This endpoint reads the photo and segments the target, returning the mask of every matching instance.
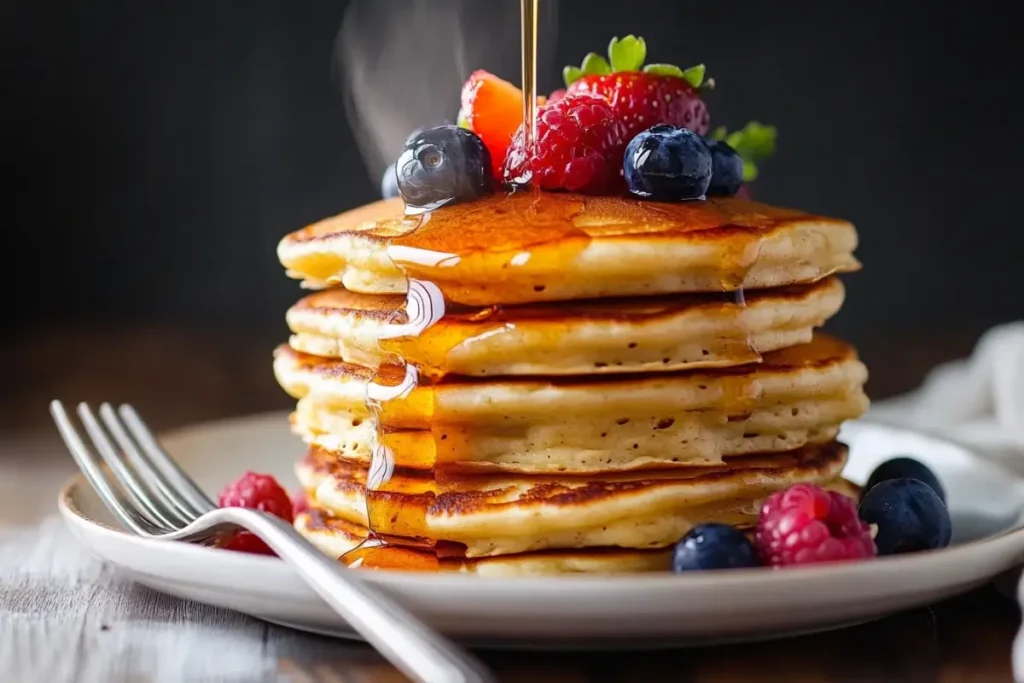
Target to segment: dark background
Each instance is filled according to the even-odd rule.
[[[5,346],[30,344],[36,329],[72,326],[53,353],[74,354],[79,326],[124,329],[150,326],[240,336],[269,359],[263,383],[270,386],[269,350],[286,336],[282,314],[300,293],[275,261],[275,246],[281,235],[314,220],[375,198],[377,181],[367,175],[331,73],[331,48],[346,5],[344,1],[55,2],[17,2],[5,8],[4,155],[8,169],[3,279]],[[643,34],[655,61],[707,64],[719,86],[708,101],[713,123],[735,127],[752,118],[778,125],[781,147],[754,188],[759,199],[852,219],[860,230],[865,271],[848,279],[849,302],[830,328],[858,344],[870,365],[896,342],[953,335],[965,352],[980,332],[997,322],[1024,317],[1024,230],[1011,207],[1021,191],[1022,137],[1019,101],[1020,49],[1014,24],[997,3],[925,4],[558,0],[557,64],[577,63],[588,50],[603,51],[610,35]],[[556,86],[560,75],[553,69],[540,79],[547,90]]]

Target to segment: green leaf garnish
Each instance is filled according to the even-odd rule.
[[[592,52],[586,55],[581,65],[583,75],[606,75],[612,73],[612,68],[604,57],[596,53]]]
[[[644,40],[633,35],[629,35],[621,39],[615,37],[611,39],[608,50],[611,66],[615,72],[628,71],[638,71],[643,64],[646,57],[646,45]]]
[[[471,130],[471,127],[467,118],[464,112],[460,109],[458,113],[456,123],[458,127],[468,130]]]
[[[699,89],[704,81],[706,69],[705,64],[699,64],[682,71],[681,77],[689,83],[694,89]]]
[[[684,71],[677,66],[669,64],[649,64],[643,67],[643,72],[645,73],[663,76],[668,76],[682,78],[684,77]]]
[[[743,181],[750,182],[757,178],[759,171],[756,163],[766,160],[775,152],[777,136],[777,129],[773,126],[765,125],[755,121],[751,121],[742,129],[728,133],[725,127],[720,127],[711,133],[712,139],[723,140],[738,153],[743,161]]]
[[[700,89],[702,85],[710,89],[713,85],[713,79],[706,79],[706,69],[703,63],[684,70],[675,65],[658,63],[644,65],[646,54],[646,44],[643,38],[632,35],[621,38],[615,37],[611,39],[608,49],[608,60],[595,53],[589,53],[584,59],[580,67],[568,66],[563,69],[563,78],[567,87],[580,78],[592,75],[606,75],[619,72],[634,72],[642,70],[646,74],[684,79],[693,89]]]
[[[582,68],[571,65],[566,65],[563,70],[563,77],[566,87],[569,87],[574,82],[583,76]]]

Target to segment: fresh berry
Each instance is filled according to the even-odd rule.
[[[480,138],[472,132],[453,125],[445,125],[426,130],[410,138],[396,163],[397,181],[400,193],[409,209],[431,210],[447,203],[471,200],[489,192],[491,188],[490,167],[490,155]]]
[[[484,70],[477,70],[470,75],[461,92],[461,107],[458,119],[460,125],[474,132],[482,139],[490,154],[493,179],[501,180],[501,166],[513,136],[523,120],[523,93],[518,87]]]
[[[566,67],[563,73],[569,95],[589,93],[603,97],[610,103],[615,114],[627,127],[627,137],[631,138],[654,124],[663,123],[690,129],[699,134],[707,133],[710,119],[707,107],[701,98],[700,89],[704,79],[704,66],[700,65],[684,70],[672,65],[662,64],[649,64],[640,71],[646,57],[646,45],[643,39],[631,35],[621,39],[613,38],[608,49],[609,61],[595,53],[588,54],[580,67]]]
[[[826,490],[810,484],[799,484],[773,494],[763,503],[758,521],[755,541],[762,563],[771,566],[780,566],[859,559],[873,557],[876,553],[869,526],[858,518],[857,509],[852,500],[836,492]]]
[[[287,493],[271,475],[246,472],[241,478],[226,486],[221,492],[217,502],[220,507],[241,507],[260,510],[274,515],[290,523],[294,521],[292,502]],[[235,533],[223,547],[228,549],[259,554],[275,554],[261,539],[246,531],[240,531]]]
[[[687,129],[660,123],[637,135],[627,146],[623,161],[623,171],[629,191],[638,197],[667,201],[702,199],[707,191],[712,177],[712,155],[700,136]]]
[[[862,497],[879,483],[893,479],[916,479],[930,486],[942,501],[946,503],[946,492],[934,472],[921,462],[908,457],[898,457],[882,463],[872,472],[862,491]]]
[[[748,200],[752,200],[752,195],[748,184],[742,184],[738,190],[735,195],[736,197]]]
[[[947,508],[933,488],[917,479],[888,479],[877,484],[866,493],[861,501],[859,513],[862,520],[870,525],[878,525],[875,540],[879,554],[888,555],[947,547],[951,539],[952,525]]]
[[[305,490],[299,489],[292,497],[292,505],[293,519],[310,508],[308,496]]]
[[[711,154],[712,162],[712,175],[706,194],[716,196],[733,196],[738,192],[743,183],[743,161],[736,151],[724,141],[705,139],[706,144]]]
[[[382,199],[387,199],[399,196],[399,192],[395,164],[390,164],[386,169],[382,177],[380,189]]]
[[[566,94],[566,89],[555,89],[547,98],[546,102],[549,103],[557,101],[563,98]]]
[[[731,526],[715,523],[709,523],[696,526],[677,543],[674,549],[672,567],[675,572],[702,570],[758,567],[758,557],[753,545],[744,533]]]
[[[622,187],[619,176],[624,148],[627,141],[624,125],[614,117],[609,104],[600,98],[588,95],[567,96],[539,108],[536,124],[537,135],[533,156],[528,156],[524,146],[523,126],[516,132],[505,160],[503,176],[506,182],[521,182],[527,178],[536,186],[549,190],[565,190],[584,193],[599,194]]]
[[[738,155],[741,161],[741,183],[749,183],[755,180],[759,174],[758,165],[772,156],[775,150],[777,135],[775,127],[752,121],[742,128],[729,133],[725,127],[718,127],[706,141],[711,146],[711,140],[722,141]],[[746,185],[741,185],[736,195],[749,199],[749,190]]]

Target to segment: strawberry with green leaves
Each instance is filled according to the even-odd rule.
[[[656,124],[668,124],[689,129],[701,135],[708,131],[710,119],[707,108],[701,96],[701,87],[708,88],[714,84],[710,81],[705,82],[705,66],[701,64],[685,69],[666,64],[644,64],[646,57],[646,45],[643,39],[630,35],[622,39],[614,38],[610,42],[607,59],[595,53],[587,54],[580,67],[568,66],[563,71],[567,95],[590,93],[606,99],[611,105],[616,117],[626,125],[629,139]]]

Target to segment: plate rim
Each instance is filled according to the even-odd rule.
[[[597,590],[614,590],[620,593],[649,593],[679,588],[681,582],[694,591],[703,588],[726,588],[758,581],[765,587],[785,590],[808,581],[866,581],[881,578],[895,571],[924,570],[959,560],[969,561],[979,547],[1015,550],[1016,561],[999,569],[1005,570],[1024,560],[1024,521],[1023,517],[1016,526],[979,539],[975,539],[942,549],[903,555],[877,557],[868,562],[847,562],[768,569],[762,567],[714,572],[697,572],[681,575],[670,572],[648,572],[636,574],[598,575],[575,574],[569,575],[502,577],[429,572],[380,571],[355,573],[356,578],[384,587],[431,590],[450,590],[454,588],[488,591],[498,586],[508,591],[591,592]],[[77,525],[112,540],[130,543],[139,548],[167,552],[167,541],[146,538],[113,528],[85,515],[73,502],[73,495],[79,486],[91,488],[81,472],[75,474],[60,487],[57,499],[58,509],[68,526]],[[231,552],[185,543],[176,543],[173,550],[201,561],[217,558],[222,567],[260,566],[261,570],[295,572],[280,558]],[[925,431],[876,420],[860,419],[846,424],[898,431],[945,443],[962,451],[996,474],[1011,479],[1024,490],[1024,479],[999,463],[979,456],[976,449],[950,438]],[[158,435],[161,440],[200,436],[207,431],[269,420],[284,413],[273,411],[197,423],[162,432]]]

